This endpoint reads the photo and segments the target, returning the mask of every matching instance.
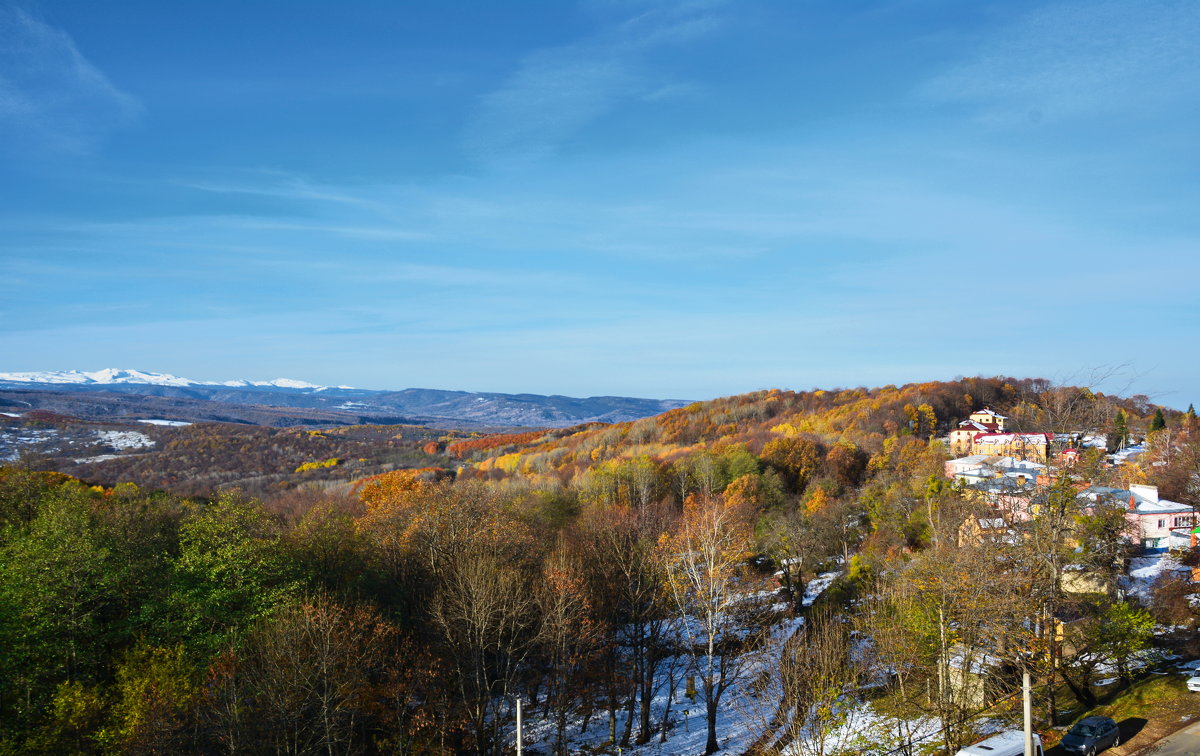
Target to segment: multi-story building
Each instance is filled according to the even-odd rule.
[[[972,413],[967,420],[962,421],[949,435],[951,451],[955,457],[971,454],[971,441],[973,437],[981,433],[994,433],[1003,431],[1007,417],[994,412],[991,408],[986,407]]]
[[[971,438],[970,454],[979,454],[990,456],[1012,457],[1016,459],[1045,463],[1049,455],[1050,443],[1053,437],[1049,434],[1039,433],[978,433]]]

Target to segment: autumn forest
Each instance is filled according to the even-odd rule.
[[[763,391],[698,403],[632,422],[490,434],[384,426],[320,429],[157,429],[165,456],[115,459],[89,469],[30,458],[0,470],[0,754],[512,754],[517,747],[516,702],[521,701],[525,753],[800,753],[949,753],[977,738],[980,713],[1005,717],[1024,670],[1035,679],[1037,726],[1047,734],[1101,701],[1103,668],[1124,687],[1145,675],[1149,654],[1198,653],[1191,583],[1167,574],[1137,598],[1114,591],[1134,553],[1122,500],[1079,504],[1084,488],[1154,486],[1163,500],[1200,505],[1200,428],[1193,413],[1043,380],[996,377],[829,391]],[[1050,434],[1056,445],[1044,471],[1005,496],[1029,516],[1009,519],[1002,538],[977,537],[975,524],[995,516],[995,500],[946,474],[948,432],[981,407],[996,408],[1017,432]],[[1070,591],[1070,573],[1093,575],[1098,590]],[[1145,452],[1115,465],[1113,451],[1137,440]],[[967,670],[991,670],[970,696]]]

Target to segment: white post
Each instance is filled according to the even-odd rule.
[[[516,699],[516,750],[517,756],[522,756],[522,704],[521,700],[518,696]]]
[[[1024,756],[1035,756],[1033,743],[1032,726],[1032,703],[1031,680],[1029,672],[1026,668],[1023,673],[1023,694],[1024,736]]]

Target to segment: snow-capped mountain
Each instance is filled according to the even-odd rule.
[[[163,418],[184,422],[223,421],[277,424],[441,423],[441,427],[564,427],[587,422],[619,422],[653,415],[687,404],[683,401],[604,396],[587,398],[424,389],[384,390],[355,389],[348,386],[327,387],[295,379],[199,381],[163,373],[109,368],[96,371],[0,372],[0,409],[43,409],[79,417],[108,418],[115,416]]]
[[[255,381],[240,379],[225,381],[198,381],[169,374],[126,369],[107,368],[96,371],[0,372],[0,381],[43,384],[109,385],[118,384],[138,384],[162,386],[221,386],[234,388],[253,387],[266,387],[321,391],[329,387],[289,378],[280,378],[269,381]],[[350,389],[350,386],[338,386],[339,389]]]

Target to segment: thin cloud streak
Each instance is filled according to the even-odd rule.
[[[1140,118],[1166,101],[1187,102],[1200,93],[1200,62],[1195,53],[1195,42],[1200,36],[1200,4],[1171,0],[1149,0],[1137,3],[1087,1],[1062,3],[1034,11],[1021,20],[997,31],[971,59],[923,84],[917,92],[934,100],[962,103],[974,108],[982,121],[1002,125],[1027,125],[1105,114],[1125,114]]]
[[[645,65],[644,56],[656,47],[687,43],[714,32],[721,23],[708,4],[681,3],[645,11],[592,37],[571,44],[530,53],[505,83],[481,99],[476,113],[465,129],[464,142],[468,151],[486,162],[524,162],[548,157],[577,132],[625,102],[637,99],[656,102],[693,91],[690,83],[675,81]]]
[[[20,7],[0,7],[0,137],[6,136],[10,149],[32,145],[69,152],[84,152],[108,132],[131,124],[142,113],[142,106],[134,97],[122,91],[80,52],[71,36],[47,24]]]

